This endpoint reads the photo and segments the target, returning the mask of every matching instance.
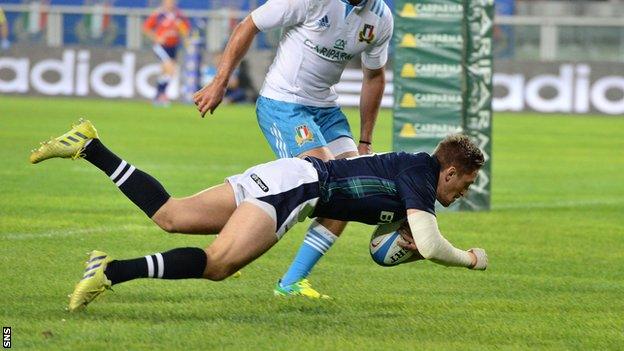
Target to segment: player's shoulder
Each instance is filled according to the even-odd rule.
[[[428,154],[429,153],[421,152],[416,153],[404,152],[403,151],[394,153],[395,163],[397,164],[399,173],[404,172],[414,172],[419,173],[428,172],[433,173],[436,169],[436,163],[435,158]]]
[[[298,1],[304,4],[309,16],[311,15],[313,16],[316,14],[327,11],[332,6],[336,6],[336,0],[293,0]]]
[[[432,157],[428,153],[424,152],[421,152],[415,153],[403,151],[402,151],[390,153],[395,155],[395,157],[401,160],[405,160],[407,162],[416,163],[420,164],[421,163],[426,163],[430,161]]]
[[[370,12],[376,16],[380,19],[382,23],[386,24],[393,21],[392,11],[388,5],[386,4],[384,0],[368,0],[366,5]]]

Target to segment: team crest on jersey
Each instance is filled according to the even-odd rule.
[[[365,42],[369,44],[373,41],[375,37],[374,32],[374,26],[369,24],[365,24],[363,28],[359,33],[359,41],[361,42]]]
[[[296,127],[296,132],[295,139],[298,145],[300,146],[309,141],[313,141],[314,137],[312,132],[308,127],[308,126],[304,124]]]

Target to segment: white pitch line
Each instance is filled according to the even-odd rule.
[[[531,203],[509,204],[494,205],[492,208],[494,210],[517,209],[535,209],[542,208],[546,209],[555,208],[564,208],[573,207],[588,206],[611,205],[619,205],[624,204],[624,200],[618,199],[612,199],[610,200],[591,200],[569,201],[556,201],[545,203]]]
[[[48,238],[56,238],[73,236],[78,235],[84,235],[118,231],[125,231],[139,229],[148,229],[157,227],[155,226],[133,225],[125,225],[121,226],[113,227],[108,226],[104,226],[89,228],[79,229],[53,230],[36,233],[0,233],[0,240],[24,240]]]

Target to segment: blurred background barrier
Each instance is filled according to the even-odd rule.
[[[112,47],[108,48],[83,46],[73,46],[65,48],[58,48],[39,46],[16,45],[0,58],[0,93],[7,94],[115,98],[130,99],[150,99],[154,96],[156,80],[160,72],[160,63],[156,61],[152,50],[129,50],[122,47]],[[184,68],[169,86],[167,93],[171,99],[180,99],[184,97],[186,80]],[[265,72],[271,60],[271,53],[264,51],[257,54],[253,60],[247,63],[250,72]],[[196,56],[188,55],[186,68]],[[195,92],[198,82],[193,80],[194,87],[189,90]],[[258,82],[265,73],[258,73]]]
[[[154,60],[152,52],[145,50],[128,50],[121,48],[75,47],[65,49],[40,46],[15,46],[0,58],[0,94],[15,94],[79,96],[114,98],[150,98],[153,94],[159,64]],[[527,111],[563,113],[597,113],[613,115],[624,115],[624,64],[612,62],[563,62],[495,61],[493,110],[498,111]],[[339,103],[344,106],[358,106],[362,77],[361,70],[353,68],[345,70],[341,82],[334,87],[339,94]],[[254,54],[254,60],[249,60],[249,70],[255,82],[259,82],[271,61],[272,53],[264,51]],[[388,72],[386,90],[381,104],[385,107],[391,107],[393,103],[392,73]],[[176,79],[168,91],[170,98],[175,99],[181,98],[184,82]],[[417,64],[414,68],[417,74],[429,74],[438,68]]]
[[[621,115],[624,108],[624,5],[621,0],[599,1],[541,1],[497,0],[493,44],[494,66],[494,111],[585,112]],[[77,78],[83,78],[87,60],[91,68],[105,61],[123,62],[124,53],[133,53],[137,65],[157,63],[149,51],[150,43],[141,32],[142,23],[159,1],[101,0],[57,0],[49,1],[3,0],[0,6],[7,16],[9,49],[0,50],[0,93],[53,94],[55,90],[36,89],[39,83],[31,70],[43,59],[66,61],[62,48],[74,51],[73,87],[63,87],[62,92],[76,91]],[[178,3],[192,23],[191,41],[196,49],[187,57],[194,72],[213,61],[211,56],[221,51],[234,26],[252,10],[265,1],[207,1],[185,0]],[[271,61],[280,33],[276,31],[259,35],[255,41],[247,60],[249,76],[257,90]],[[347,106],[358,105],[361,76],[358,59],[353,61],[336,88],[340,95],[340,103]],[[176,92],[174,83],[168,92],[170,96],[188,97],[202,79],[190,79],[185,73],[187,56],[181,56],[182,70],[177,88],[185,93]],[[392,107],[392,75],[388,74],[389,81],[382,106]],[[24,76],[15,77],[16,61],[22,73],[27,69],[28,83],[23,83]],[[86,94],[74,94],[78,96],[101,96],[94,87]],[[135,81],[133,98],[144,98]],[[49,72],[42,77],[54,82],[55,74]],[[433,67],[421,67],[425,75]],[[128,90],[116,94],[126,98]],[[392,7],[394,1],[385,1]]]
[[[527,110],[545,113],[551,112],[562,113],[597,113],[613,115],[624,115],[624,63],[583,61],[579,62],[507,61],[495,61],[494,87],[495,96],[493,100],[493,108],[497,111],[523,111]]]

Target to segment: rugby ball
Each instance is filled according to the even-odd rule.
[[[371,237],[369,248],[372,259],[378,264],[385,267],[394,266],[403,263],[413,255],[413,252],[402,248],[398,244],[399,240],[403,241],[400,231],[404,221],[401,221],[377,226]]]

